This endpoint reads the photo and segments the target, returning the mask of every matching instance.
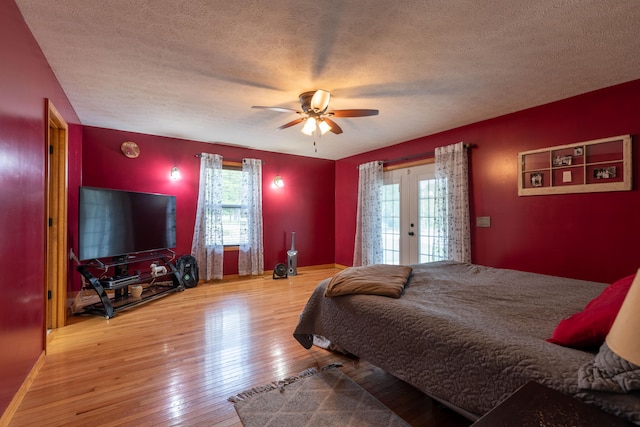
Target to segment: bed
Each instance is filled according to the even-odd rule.
[[[412,265],[412,272],[399,298],[376,295],[353,294],[331,297],[323,296],[331,279],[323,280],[312,293],[300,317],[293,336],[307,349],[315,342],[328,340],[333,348],[360,357],[418,388],[430,396],[472,419],[483,415],[528,381],[533,380],[640,425],[640,392],[616,393],[579,389],[577,370],[594,359],[596,351],[584,351],[558,345],[547,341],[560,320],[583,309],[586,304],[602,292],[606,284],[449,261]]]

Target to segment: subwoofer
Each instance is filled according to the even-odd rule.
[[[279,263],[275,265],[273,272],[273,279],[282,279],[287,278],[287,269],[286,265],[282,263]]]

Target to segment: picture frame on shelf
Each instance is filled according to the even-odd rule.
[[[566,155],[564,156],[558,156],[554,157],[553,162],[553,166],[556,167],[564,166],[568,166],[572,165],[572,156],[570,155]]]
[[[616,178],[616,166],[609,166],[607,167],[597,168],[593,170],[593,173],[594,179],[605,179]]]
[[[543,174],[541,173],[532,173],[530,177],[530,182],[532,187],[542,187],[543,185]]]

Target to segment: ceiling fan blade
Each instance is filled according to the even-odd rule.
[[[379,110],[371,109],[345,109],[343,110],[336,110],[326,113],[336,117],[356,117],[373,116],[379,114]]]
[[[326,117],[324,117],[323,120],[332,128],[329,130],[335,134],[339,134],[343,133],[343,131],[337,123],[336,123],[332,120]]]
[[[279,127],[277,128],[280,129],[284,129],[293,126],[302,122],[306,119],[304,118],[298,118]]]
[[[288,113],[292,112],[301,114],[300,113],[299,111],[292,109],[280,107],[262,106],[253,106],[250,108],[261,109],[266,109],[275,111],[280,112]]]
[[[311,100],[310,105],[311,109],[315,110],[322,113],[327,109],[330,99],[330,92],[320,89],[314,93],[314,94]]]

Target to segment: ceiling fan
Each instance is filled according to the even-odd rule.
[[[339,125],[332,120],[333,117],[360,117],[378,115],[379,111],[374,109],[348,109],[327,111],[331,94],[327,91],[320,89],[315,91],[308,91],[299,95],[300,102],[302,111],[287,108],[263,106],[252,106],[252,108],[261,109],[267,109],[280,112],[293,112],[302,116],[277,128],[284,129],[304,122],[302,132],[308,135],[312,135],[317,131],[321,134],[331,131],[335,134],[339,134],[343,132]]]

